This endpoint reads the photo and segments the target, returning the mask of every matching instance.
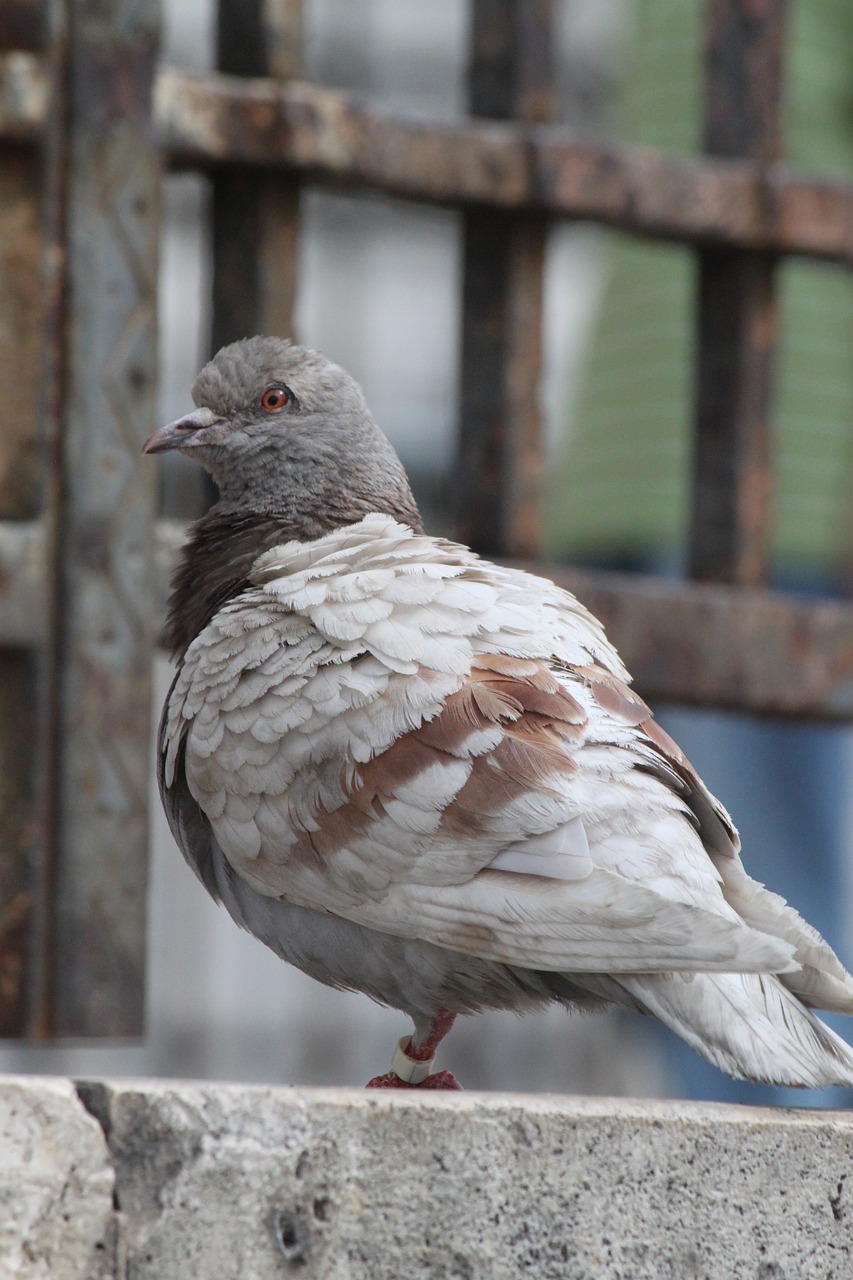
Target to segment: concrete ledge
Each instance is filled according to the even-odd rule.
[[[428,1095],[121,1081],[84,1083],[20,1077],[0,1082],[0,1278],[132,1277],[136,1280],[278,1280],[291,1274],[307,1280],[407,1280],[411,1277],[507,1280],[518,1276],[585,1280],[837,1280],[853,1276],[853,1115],[839,1112],[779,1111],[700,1105],[497,1095]]]
[[[113,1204],[114,1174],[112,1162],[102,1129],[83,1108],[71,1082],[63,1079],[0,1078],[0,1280],[20,1277],[25,1280],[106,1280],[116,1274],[116,1225]]]

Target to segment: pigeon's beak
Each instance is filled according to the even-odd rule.
[[[182,448],[189,444],[194,433],[210,426],[218,419],[210,408],[203,407],[158,429],[147,439],[142,448],[142,454],[152,454]]]

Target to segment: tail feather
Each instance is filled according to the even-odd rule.
[[[853,1050],[820,1020],[774,975],[697,973],[692,975],[676,974],[620,975],[616,980],[638,1005],[671,1028],[704,1058],[736,1078],[780,1085],[817,1088],[829,1085],[853,1085]]]
[[[737,857],[715,860],[723,881],[723,892],[726,899],[744,921],[755,929],[783,940],[791,945],[800,967],[779,976],[781,982],[808,1006],[846,1014],[853,1014],[853,978],[845,969],[831,948],[814,928],[805,921],[783,898],[767,889],[748,875]]]

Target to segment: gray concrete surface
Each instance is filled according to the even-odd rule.
[[[561,1278],[572,1280],[846,1280],[853,1276],[853,1116],[841,1112],[768,1111],[707,1105],[535,1096],[390,1094],[159,1082],[88,1082],[17,1078],[0,1081],[0,1278],[192,1280],[357,1280]]]
[[[113,1205],[114,1171],[104,1134],[98,1123],[82,1108],[72,1083],[66,1079],[0,1078],[0,1280],[106,1280],[116,1274],[116,1225]]]

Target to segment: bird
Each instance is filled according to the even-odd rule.
[[[274,336],[255,336],[224,346],[201,370],[191,390],[195,409],[151,434],[142,449],[148,455],[176,449],[209,472],[219,499],[191,528],[174,575],[164,634],[177,668],[163,708],[157,747],[160,795],[177,845],[205,888],[236,922],[290,963],[330,987],[358,991],[407,1015],[413,1025],[368,1088],[460,1089],[452,1071],[436,1069],[437,1049],[457,1017],[491,1009],[527,1010],[553,1003],[584,1012],[619,1006],[658,1018],[713,1064],[737,1078],[802,1087],[853,1083],[853,1050],[812,1011],[853,1012],[853,979],[821,936],[783,899],[747,875],[733,821],[638,694],[601,625],[575,597],[542,577],[483,559],[466,547],[426,533],[404,469],[353,378],[325,355]]]

